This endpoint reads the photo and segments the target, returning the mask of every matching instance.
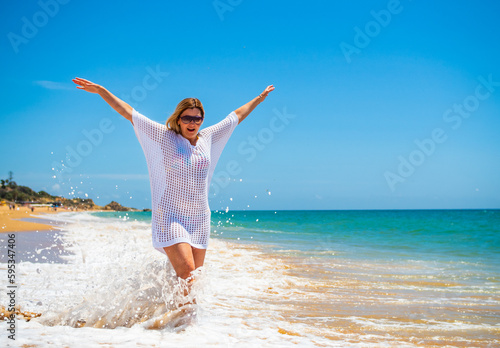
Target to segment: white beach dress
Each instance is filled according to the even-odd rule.
[[[195,248],[206,249],[209,243],[211,214],[208,202],[208,192],[211,179],[218,160],[228,140],[239,121],[237,115],[233,112],[220,122],[200,131],[197,143],[194,147],[187,139],[171,130],[165,125],[151,120],[138,112],[134,109],[132,115],[134,130],[145,155],[149,173],[152,201],[152,237],[153,247],[165,254],[163,248],[182,242],[188,243]]]

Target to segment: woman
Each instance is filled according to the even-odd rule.
[[[217,124],[199,131],[204,119],[204,109],[200,101],[194,97],[182,100],[164,125],[155,122],[142,115],[126,103],[115,96],[103,87],[84,79],[76,78],[72,81],[77,84],[77,88],[92,93],[97,93],[114,109],[133,124],[134,130],[146,156],[150,179],[152,202],[152,228],[153,246],[167,255],[179,278],[188,279],[193,271],[203,265],[210,232],[210,212],[208,204],[208,190],[213,172],[224,147],[237,124],[241,123],[274,89],[273,85],[268,86],[259,96],[232,112],[223,120]]]

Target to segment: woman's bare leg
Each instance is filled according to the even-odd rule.
[[[188,243],[180,243],[164,248],[164,249],[178,277],[185,279],[189,278],[194,270],[202,266],[203,266],[206,252],[206,249],[199,249],[191,247]],[[188,282],[188,289],[185,290],[184,295],[185,296],[189,295],[189,290],[194,280],[192,277]],[[195,298],[192,302],[196,303]],[[184,304],[180,304],[181,307]]]
[[[192,247],[193,256],[195,264],[195,269],[196,269],[204,265],[204,261],[206,253],[206,249],[199,249]]]
[[[203,266],[206,253],[206,249],[200,249],[192,247],[187,243],[180,243],[164,248],[164,249],[178,276],[184,279],[188,278],[191,274],[191,272],[200,267]]]
[[[193,254],[192,247],[187,243],[180,243],[164,248],[164,249],[178,277],[183,279],[187,279],[195,269],[195,260]]]

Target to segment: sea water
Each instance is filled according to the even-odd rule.
[[[21,312],[42,314],[28,322],[18,318],[15,342],[9,340],[4,327],[0,325],[0,345],[46,347],[258,347],[500,347],[500,210],[451,210],[375,211],[217,211],[212,213],[212,235],[204,267],[198,270],[188,300],[184,296],[185,284],[179,281],[165,256],[151,247],[151,212],[62,213],[50,216],[61,224],[63,231],[54,233],[54,243],[47,243],[45,234],[37,247],[25,248],[19,258],[17,273],[19,288],[16,300]],[[7,284],[7,265],[4,259],[0,265],[2,284]],[[7,303],[5,287],[0,295],[0,304]],[[197,303],[179,307],[181,303],[195,299]],[[0,235],[0,242],[6,244],[5,235]]]

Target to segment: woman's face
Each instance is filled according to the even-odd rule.
[[[197,108],[190,108],[192,109],[187,109],[182,113],[177,121],[181,129],[181,133],[184,137],[192,142],[196,142],[198,132],[203,122],[203,118],[199,124],[197,124],[193,120],[186,124],[180,119],[184,116],[188,116],[197,117],[201,118],[201,111]]]

